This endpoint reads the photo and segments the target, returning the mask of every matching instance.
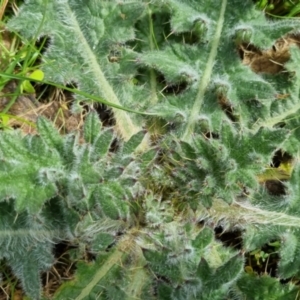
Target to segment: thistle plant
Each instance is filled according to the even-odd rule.
[[[275,74],[265,69],[255,72],[242,61],[246,54],[267,51],[281,39],[297,38],[300,24],[297,20],[269,21],[252,1],[224,0],[216,2],[184,0],[144,1],[84,1],[80,0],[50,1],[28,0],[8,25],[9,30],[17,31],[26,39],[48,37],[49,45],[44,53],[41,68],[46,80],[59,84],[75,83],[81,92],[75,97],[73,110],[81,103],[92,105],[91,99],[98,96],[113,104],[112,110],[115,126],[105,128],[93,111],[86,118],[83,132],[61,136],[47,119],[40,118],[37,125],[39,135],[23,136],[19,131],[2,131],[0,141],[1,256],[20,280],[27,295],[35,300],[42,297],[39,274],[53,264],[52,244],[65,241],[82,249],[89,249],[96,257],[92,263],[78,262],[74,279],[62,285],[52,299],[297,299],[298,287],[288,279],[298,280],[300,267],[299,242],[299,165],[298,161],[299,129],[299,48],[291,44],[287,57]],[[245,255],[275,240],[279,242],[276,276],[289,282],[285,284],[267,274],[250,274],[245,271]],[[241,233],[242,244],[239,249],[227,247],[215,238],[215,228],[221,226],[224,231],[237,230]],[[274,156],[281,151],[290,154],[289,171],[285,173],[283,165],[278,170],[272,165]],[[270,179],[282,184],[284,193],[273,194],[265,187]],[[278,65],[278,61],[269,58],[268,63]]]

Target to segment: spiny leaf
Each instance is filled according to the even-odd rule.
[[[146,132],[142,131],[129,138],[131,139],[125,143],[124,144],[122,151],[122,155],[127,156],[125,155],[133,154],[142,141],[145,135],[145,133]]]
[[[85,141],[91,144],[93,144],[100,133],[102,125],[96,112],[91,112],[87,117],[84,124],[84,135]]]
[[[63,148],[63,139],[62,137],[54,127],[52,123],[44,117],[40,117],[37,122],[37,125],[38,131],[41,136],[49,148],[50,149],[55,149],[60,152]]]
[[[78,265],[77,275],[74,280],[71,281],[60,288],[55,295],[56,299],[65,299],[70,298],[78,300],[85,299],[92,293],[96,295],[98,293],[107,293],[110,287],[109,285],[105,285],[106,277],[112,272],[116,276],[120,276],[120,267],[118,267],[118,264],[126,259],[129,250],[132,245],[132,240],[125,238],[119,242],[118,246],[114,248],[112,252],[105,254],[101,255],[93,264],[86,264],[82,263]],[[120,291],[116,290],[114,292],[115,296],[111,295],[114,299]],[[122,292],[123,297],[126,296]]]
[[[107,155],[109,151],[113,141],[115,137],[113,131],[110,129],[103,129],[95,139],[91,151],[91,158],[94,160],[96,160]]]
[[[203,284],[206,285],[210,284],[210,281],[213,280],[213,271],[210,267],[207,261],[203,258],[202,257],[198,265],[196,273],[198,277],[202,280]]]
[[[204,228],[197,236],[192,242],[192,244],[196,249],[198,251],[203,249],[208,245],[210,244],[213,238],[213,234],[212,230],[208,228]]]
[[[214,279],[213,285],[217,288],[221,285],[237,280],[238,278],[241,274],[243,269],[244,263],[244,259],[241,255],[237,254],[239,255],[234,256],[223,265],[217,269],[215,274]]]
[[[122,79],[118,82],[107,78],[118,78],[118,68],[112,65],[107,58],[113,48],[130,40],[134,39],[134,33],[133,22],[142,14],[145,7],[142,3],[137,2],[120,5],[116,2],[88,2],[80,0],[60,1],[49,1],[45,4],[34,0],[30,0],[23,6],[22,14],[10,21],[10,29],[19,30],[28,38],[46,36],[53,37],[51,45],[45,55],[45,59],[51,63],[43,65],[42,69],[45,74],[45,78],[59,83],[76,82],[83,91],[93,94],[98,94],[103,98],[119,106],[126,106],[129,102],[125,100],[129,95],[131,85],[124,85]],[[127,140],[135,133],[140,130],[128,113],[120,110],[115,110],[116,126],[121,137]],[[53,62],[59,62],[59,68],[54,71]],[[90,20],[89,26],[84,25],[87,19]],[[80,65],[85,69],[79,70],[76,66]],[[24,21],[27,25],[27,29],[23,30]],[[115,83],[121,88],[114,90]],[[59,31],[59,38],[55,37]]]
[[[100,185],[94,192],[94,196],[102,209],[105,215],[112,219],[126,218],[128,213],[128,205],[124,198],[126,194],[123,188],[116,182],[110,182],[112,183],[104,184]]]
[[[294,300],[297,296],[298,290],[290,284],[284,285],[280,283],[277,279],[266,275],[258,276],[253,275],[249,274],[244,274],[237,282],[238,289],[242,292],[245,297],[251,297],[251,299],[259,300],[265,298],[283,300],[287,299],[288,300]],[[255,286],[255,289],[252,288]]]

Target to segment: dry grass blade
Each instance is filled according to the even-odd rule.
[[[35,134],[36,130],[34,124],[37,120],[39,116],[43,116],[53,121],[55,125],[62,133],[69,132],[80,129],[83,123],[83,116],[79,114],[77,115],[73,115],[68,108],[68,100],[64,100],[54,99],[50,102],[45,104],[37,102],[34,95],[19,95],[9,108],[8,111],[11,117],[7,125],[16,128],[20,128],[26,134]],[[16,83],[12,81],[6,86],[0,94],[0,111],[1,111],[10,104],[16,88]]]
[[[262,73],[275,74],[280,72],[284,70],[284,64],[288,61],[290,57],[289,48],[292,44],[299,46],[300,40],[300,35],[288,35],[288,36],[278,39],[275,43],[272,48],[265,50],[261,50],[250,44],[246,45],[240,45],[239,48],[243,64],[248,66],[256,73]]]
[[[0,20],[2,20],[4,14],[8,3],[8,0],[3,0],[2,4],[1,2],[0,11]]]

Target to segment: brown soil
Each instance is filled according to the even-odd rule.
[[[82,124],[82,116],[79,114],[74,116],[70,111],[67,99],[56,99],[47,103],[42,103],[38,102],[33,94],[21,95],[14,99],[14,93],[16,93],[17,85],[15,81],[10,81],[0,93],[0,112],[8,108],[7,114],[10,114],[10,119],[7,125],[11,126],[15,128],[20,128],[26,134],[36,134],[36,128],[35,124],[39,116],[43,116],[53,121],[54,125],[63,133],[67,133],[81,128]]]
[[[284,64],[289,60],[290,56],[289,49],[291,45],[296,45],[300,48],[300,35],[291,34],[277,40],[274,45],[270,49],[262,50],[258,48],[251,44],[242,44],[238,46],[238,48],[243,64],[248,66],[256,73],[262,73],[275,74],[280,72],[284,70]]]

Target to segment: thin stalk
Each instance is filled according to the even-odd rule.
[[[66,9],[68,13],[70,19],[72,19],[72,27],[76,33],[79,38],[80,43],[86,55],[86,59],[95,78],[101,87],[101,91],[99,90],[103,95],[107,99],[114,104],[121,107],[121,103],[110,84],[107,80],[100,66],[95,54],[92,50],[87,41],[73,12],[68,4],[66,4]],[[125,141],[129,140],[131,136],[142,129],[136,126],[130,117],[129,114],[124,111],[113,109],[114,115],[116,122],[115,128],[118,133]]]
[[[151,104],[156,104],[158,100],[157,93],[157,83],[155,71],[152,68],[150,71],[150,79],[151,99]],[[148,12],[149,20],[149,43],[151,51],[153,51],[158,48],[157,44],[155,40],[155,37],[153,28],[152,13],[151,9],[150,8]]]
[[[214,199],[211,207],[208,209],[202,208],[198,213],[202,219],[204,215],[204,217],[212,220],[216,223],[221,220],[233,225],[247,226],[251,225],[269,225],[284,226],[289,227],[300,228],[300,218],[295,216],[290,215],[283,212],[277,212],[273,211],[265,210],[261,208],[252,206],[250,203],[235,202],[231,205],[227,204],[227,203],[220,199]]]
[[[217,54],[217,50],[218,48],[224,22],[224,18],[227,2],[227,0],[223,0],[222,3],[219,17],[214,37],[212,41],[211,48],[208,60],[202,77],[200,81],[197,96],[190,114],[186,128],[183,134],[182,139],[187,142],[191,141],[192,135],[194,131],[195,126],[198,120],[198,116],[203,103],[204,96],[208,85],[210,81],[214,64]]]
[[[274,117],[269,118],[269,119],[258,122],[253,126],[254,131],[256,131],[263,126],[268,128],[272,128],[277,124],[285,120],[290,116],[295,115],[295,111],[296,113],[299,109],[300,111],[300,103],[296,104],[294,106],[280,114]]]
[[[143,255],[142,251],[140,247],[136,246],[134,249],[134,257],[131,266],[128,271],[129,275],[129,279],[127,287],[125,289],[126,296],[127,296],[125,300],[139,299],[143,299],[142,298],[143,291],[149,282],[150,277],[145,267],[147,263]]]
[[[4,0],[1,4],[0,9],[0,20],[2,20],[6,7],[8,3],[8,0]]]
[[[119,242],[116,248],[112,253],[109,258],[99,269],[91,281],[81,292],[75,300],[80,300],[84,299],[89,296],[92,290],[99,282],[99,281],[107,275],[111,269],[113,267],[123,261],[130,251],[132,247],[134,241],[132,236],[126,236],[125,238],[120,241]]]
[[[23,76],[12,74],[1,72],[0,73],[0,77],[20,80],[22,81],[27,80],[38,83],[54,86],[63,90],[64,90],[83,96],[88,99],[94,100],[95,101],[117,109],[126,111],[131,112],[137,114],[151,116],[155,114],[150,113],[142,112],[131,109],[129,109],[120,105],[117,105],[112,102],[110,102],[98,96],[95,96],[91,94],[82,91],[75,88],[70,88],[61,84],[59,84],[52,82],[44,80],[40,80],[28,77],[29,76]]]

